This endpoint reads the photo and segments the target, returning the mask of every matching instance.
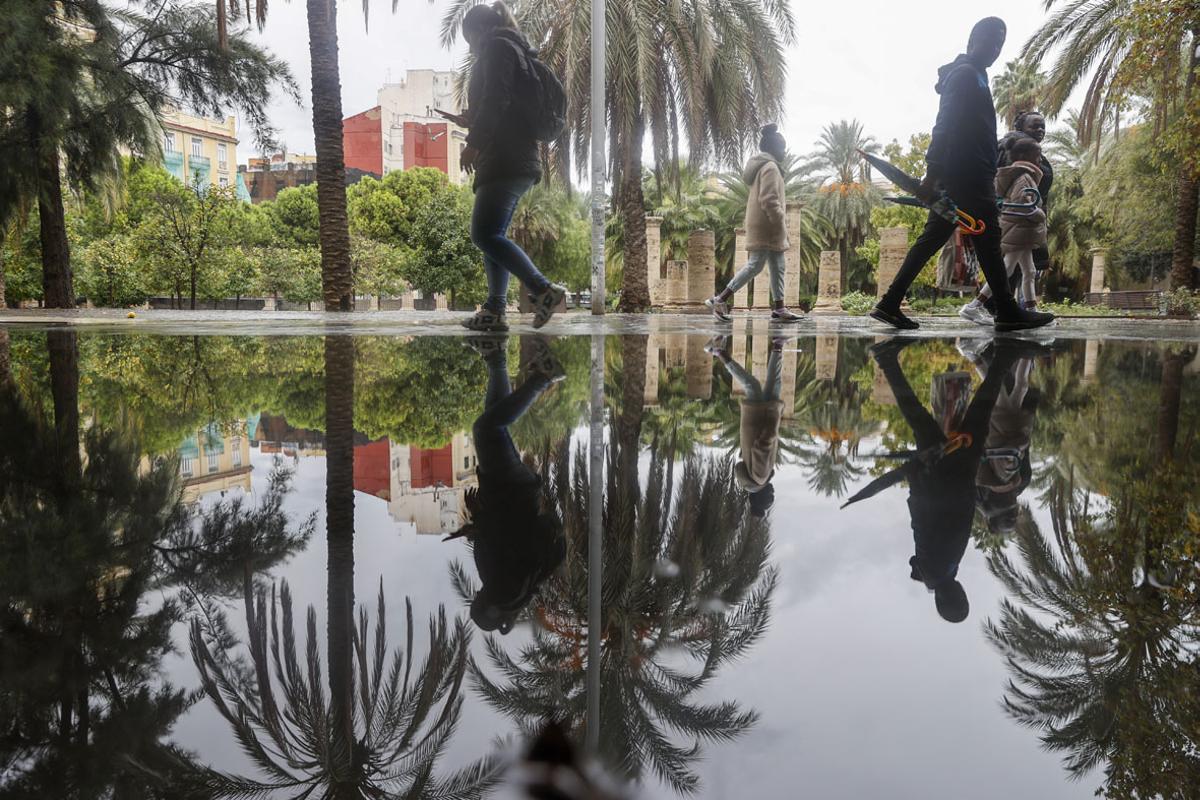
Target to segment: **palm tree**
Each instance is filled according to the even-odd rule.
[[[110,187],[121,178],[121,149],[150,156],[161,152],[158,118],[168,104],[184,104],[215,115],[231,104],[239,107],[259,142],[267,142],[272,132],[264,111],[274,85],[294,94],[295,88],[286,66],[239,34],[221,45],[214,31],[213,11],[176,0],[166,0],[151,14],[135,7],[116,9],[101,0],[76,0],[66,3],[41,0],[19,4],[5,18],[6,36],[24,44],[5,53],[4,82],[0,89],[0,107],[11,110],[0,119],[0,142],[10,162],[0,174],[0,229],[36,209],[40,235],[44,302],[49,307],[72,307],[74,299],[63,195],[63,178],[77,192]]]
[[[650,306],[645,247],[645,201],[642,183],[644,139],[650,135],[657,170],[673,171],[685,142],[693,166],[713,159],[721,163],[735,163],[762,121],[777,117],[782,108],[785,72],[784,49],[794,41],[795,25],[788,4],[760,0],[739,0],[680,4],[659,1],[613,5],[607,28],[607,121],[615,206],[624,230],[624,264],[621,311],[636,311]],[[568,133],[563,142],[573,144],[578,170],[586,168],[590,133],[590,0],[520,0],[514,10],[527,36],[563,81],[568,95]],[[442,44],[454,43],[463,15],[478,0],[454,0],[443,21]]]
[[[1032,61],[1017,59],[1006,63],[1004,71],[993,78],[993,96],[997,113],[1004,121],[1008,129],[1012,128],[1019,112],[1037,109],[1045,93],[1046,77],[1038,68],[1038,64]]]
[[[824,497],[843,497],[850,483],[866,474],[867,468],[857,460],[862,439],[879,431],[878,423],[866,418],[863,411],[867,398],[857,384],[839,385],[835,382],[815,379],[807,384],[796,399],[797,423],[804,431],[798,442],[797,460],[809,473],[808,483],[811,489]]]
[[[603,628],[595,632],[588,630],[587,573],[588,466],[582,451],[571,468],[570,448],[559,449],[547,474],[565,524],[569,550],[564,568],[547,580],[533,606],[533,642],[514,655],[490,635],[485,648],[492,670],[475,665],[472,670],[478,689],[489,702],[531,732],[547,716],[563,720],[569,729],[580,733],[587,712],[583,663],[589,635],[602,638],[600,745],[601,756],[631,780],[651,771],[681,793],[697,792],[700,784],[690,765],[701,756],[701,742],[734,740],[756,722],[757,714],[729,701],[703,705],[694,698],[724,665],[743,655],[765,631],[777,575],[767,564],[769,533],[766,523],[749,515],[744,494],[734,491],[731,458],[686,459],[678,484],[672,477],[673,459],[659,448],[653,442],[645,491],[621,474],[620,444],[610,450],[604,518]],[[454,581],[465,598],[475,593],[471,580],[458,568]],[[690,745],[677,745],[668,731],[691,740]]]
[[[806,169],[820,176],[824,181],[815,192],[814,207],[829,223],[835,232],[832,241],[841,252],[843,264],[848,266],[851,254],[865,239],[870,229],[870,210],[879,203],[879,192],[872,186],[870,164],[857,152],[877,153],[880,147],[873,137],[865,136],[862,124],[856,120],[842,120],[827,125],[823,131],[816,150],[810,157]]]

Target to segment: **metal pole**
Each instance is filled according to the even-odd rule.
[[[606,130],[606,90],[605,81],[606,49],[606,27],[605,22],[606,0],[591,0],[591,158],[591,186],[592,242],[591,309],[593,315],[604,315],[606,305],[605,270],[605,221],[606,199],[605,194],[606,172],[605,136]]]
[[[589,753],[598,753],[600,727],[601,644],[602,614],[602,559],[604,480],[604,381],[605,337],[595,333],[591,339],[592,368],[591,377],[589,457],[588,602],[587,671],[586,675],[587,705],[586,745]]]

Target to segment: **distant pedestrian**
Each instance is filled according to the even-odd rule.
[[[1004,21],[991,16],[978,22],[971,31],[966,52],[938,70],[939,79],[935,89],[941,96],[931,144],[926,155],[927,171],[920,191],[922,201],[931,202],[944,188],[959,209],[985,224],[984,232],[971,238],[983,272],[994,289],[997,311],[994,324],[997,331],[1013,331],[1041,327],[1054,321],[1053,315],[1021,309],[1009,290],[1000,243],[1001,235],[994,183],[997,165],[996,115],[986,70],[998,59],[1008,33]],[[956,226],[931,211],[923,232],[909,251],[894,280],[870,316],[900,329],[914,329],[920,326],[901,312],[900,307],[907,291],[926,263],[952,236]]]
[[[761,128],[760,151],[749,160],[743,172],[743,179],[749,188],[744,224],[746,235],[747,264],[737,273],[722,292],[705,302],[716,318],[723,322],[731,322],[731,298],[766,266],[769,270],[773,321],[787,323],[799,321],[802,316],[787,310],[784,299],[785,269],[785,254],[790,245],[786,229],[786,185],[781,166],[787,155],[785,140],[775,124]]]
[[[461,167],[474,173],[475,202],[471,226],[472,241],[483,253],[489,295],[479,311],[462,324],[470,330],[497,332],[509,329],[505,317],[509,276],[515,276],[528,291],[533,307],[535,328],[543,327],[566,297],[566,288],[554,284],[539,271],[526,253],[506,235],[519,200],[542,178],[535,120],[529,119],[528,105],[520,98],[536,91],[531,59],[537,57],[505,4],[501,2],[471,7],[463,19],[462,30],[474,59],[468,86],[468,111],[463,115],[442,114],[468,130],[467,145],[461,156]]]
[[[1034,109],[1019,112],[1014,122],[1013,130],[1007,133],[999,142],[999,167],[1012,165],[1011,146],[1022,138],[1029,137],[1042,144],[1046,135],[1046,121],[1044,115]],[[1053,166],[1047,156],[1044,146],[1038,164],[1042,172],[1042,177],[1037,187],[1041,195],[1042,208],[1047,210],[1054,179]],[[1042,246],[1034,249],[1033,259],[1038,275],[1050,267],[1048,246]],[[1018,276],[1014,274],[1010,280],[1010,288],[1016,293]],[[995,309],[989,303],[989,312]]]
[[[1042,175],[1038,162],[1041,155],[1040,145],[1033,138],[1025,137],[1013,143],[1010,150],[1014,163],[998,170],[996,180],[996,191],[1008,206],[1029,204],[1038,201],[1033,208],[1026,210],[1007,208],[1001,215],[1001,247],[1007,272],[1005,280],[1019,268],[1021,277],[1021,294],[1024,308],[1033,310],[1036,306],[1034,250],[1045,246],[1047,237],[1046,215],[1040,204],[1040,197],[1037,191]],[[993,292],[990,284],[984,286],[977,297],[960,309],[960,316],[973,322],[990,325],[994,321],[983,305]]]

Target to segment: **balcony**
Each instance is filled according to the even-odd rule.
[[[190,168],[198,170],[200,169],[207,170],[211,169],[211,158],[204,156],[191,155],[188,159],[188,163]]]
[[[163,163],[164,169],[177,178],[183,180],[183,153],[175,151],[170,151],[163,154]]]

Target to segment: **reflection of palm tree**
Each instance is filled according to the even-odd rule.
[[[765,523],[748,515],[745,496],[733,489],[732,459],[686,460],[678,483],[668,478],[670,460],[653,444],[645,489],[617,472],[637,465],[610,450],[605,513],[604,550],[600,747],[602,755],[630,778],[640,778],[648,768],[680,792],[696,791],[699,782],[690,765],[700,756],[700,742],[735,739],[755,722],[757,715],[732,703],[700,704],[693,699],[724,664],[742,655],[765,630],[777,573],[766,565],[770,538]],[[536,606],[534,641],[514,657],[494,637],[487,640],[488,657],[501,676],[495,679],[476,668],[478,686],[488,701],[530,730],[546,717],[563,718],[572,729],[582,729],[586,708],[583,663],[588,641],[587,574],[588,467],[581,452],[572,470],[567,449],[559,452],[549,478],[564,519],[569,551],[564,569],[546,581]],[[672,734],[692,739],[687,747],[672,742]],[[685,653],[693,667],[681,666],[678,655]]]
[[[798,461],[809,471],[809,487],[826,497],[843,497],[850,483],[866,474],[866,467],[858,462],[858,451],[862,439],[877,431],[878,425],[864,416],[865,398],[857,384],[840,385],[834,382],[815,379],[805,387],[797,401],[798,420],[808,432],[799,445]]]
[[[299,652],[294,628],[291,594],[285,581],[277,605],[274,590],[268,600],[265,587],[246,595],[249,664],[244,665],[208,642],[214,637],[197,619],[191,627],[191,650],[206,694],[232,728],[245,753],[267,777],[262,780],[209,772],[207,785],[216,797],[270,796],[274,791],[305,798],[311,793],[330,798],[365,798],[405,796],[460,798],[479,797],[490,781],[490,763],[481,761],[446,778],[433,778],[433,767],[455,731],[462,711],[461,683],[465,672],[469,634],[464,622],[448,623],[443,609],[429,624],[430,651],[414,675],[414,623],[411,603],[406,603],[406,647],[389,656],[382,584],[372,633],[365,608],[347,632],[350,690],[344,699],[350,706],[335,709],[331,674],[331,696],[327,702],[319,657],[316,611],[308,608],[305,652]],[[336,741],[343,734],[335,727],[348,719],[351,731],[345,745]],[[355,686],[354,671],[362,678]]]
[[[1003,601],[999,620],[986,623],[987,635],[1006,656],[1013,678],[1005,698],[1006,707],[1019,722],[1040,731],[1044,747],[1065,753],[1065,767],[1076,777],[1104,764],[1108,789],[1132,789],[1112,796],[1188,797],[1200,778],[1200,760],[1196,757],[1194,734],[1200,724],[1200,705],[1195,696],[1200,623],[1194,603],[1181,602],[1143,580],[1130,583],[1138,557],[1138,530],[1121,525],[1128,513],[1117,508],[1107,519],[1118,523],[1105,531],[1067,502],[1051,507],[1055,530],[1052,543],[1044,537],[1026,511],[1017,528],[1016,544],[1023,568],[1003,552],[989,555],[989,566],[1013,598]]]
[[[263,781],[211,772],[208,783],[218,796],[237,797],[288,790],[305,797],[319,788],[330,798],[388,797],[400,792],[415,796],[474,797],[481,793],[491,769],[482,761],[443,780],[432,777],[434,765],[456,728],[463,704],[460,692],[469,640],[465,624],[457,621],[452,633],[442,610],[430,626],[430,653],[413,684],[413,609],[407,604],[407,648],[387,659],[384,593],[381,582],[373,646],[365,609],[360,610],[357,628],[354,621],[354,513],[353,480],[354,339],[343,335],[325,339],[327,598],[328,703],[319,662],[315,609],[308,608],[306,665],[302,668],[294,635],[290,592],[284,583],[279,608],[262,587],[255,592],[247,580],[244,598],[250,655],[249,668],[231,661],[219,645],[232,637],[227,630],[206,629],[199,619],[192,623],[191,648],[206,694],[233,728],[245,752],[268,777]]]
[[[148,612],[143,601],[156,579],[156,545],[184,523],[175,464],[165,463],[142,469],[140,443],[128,431],[92,425],[80,438],[76,334],[58,331],[47,335],[55,418],[53,428],[19,401],[14,386],[0,381],[0,427],[6,438],[0,452],[0,717],[6,721],[0,744],[0,795],[7,797],[61,797],[95,795],[161,797],[171,788],[184,797],[183,785],[192,768],[183,752],[163,741],[188,704],[185,694],[160,679],[161,659],[170,649],[170,628],[177,618],[177,607],[169,601]]]

